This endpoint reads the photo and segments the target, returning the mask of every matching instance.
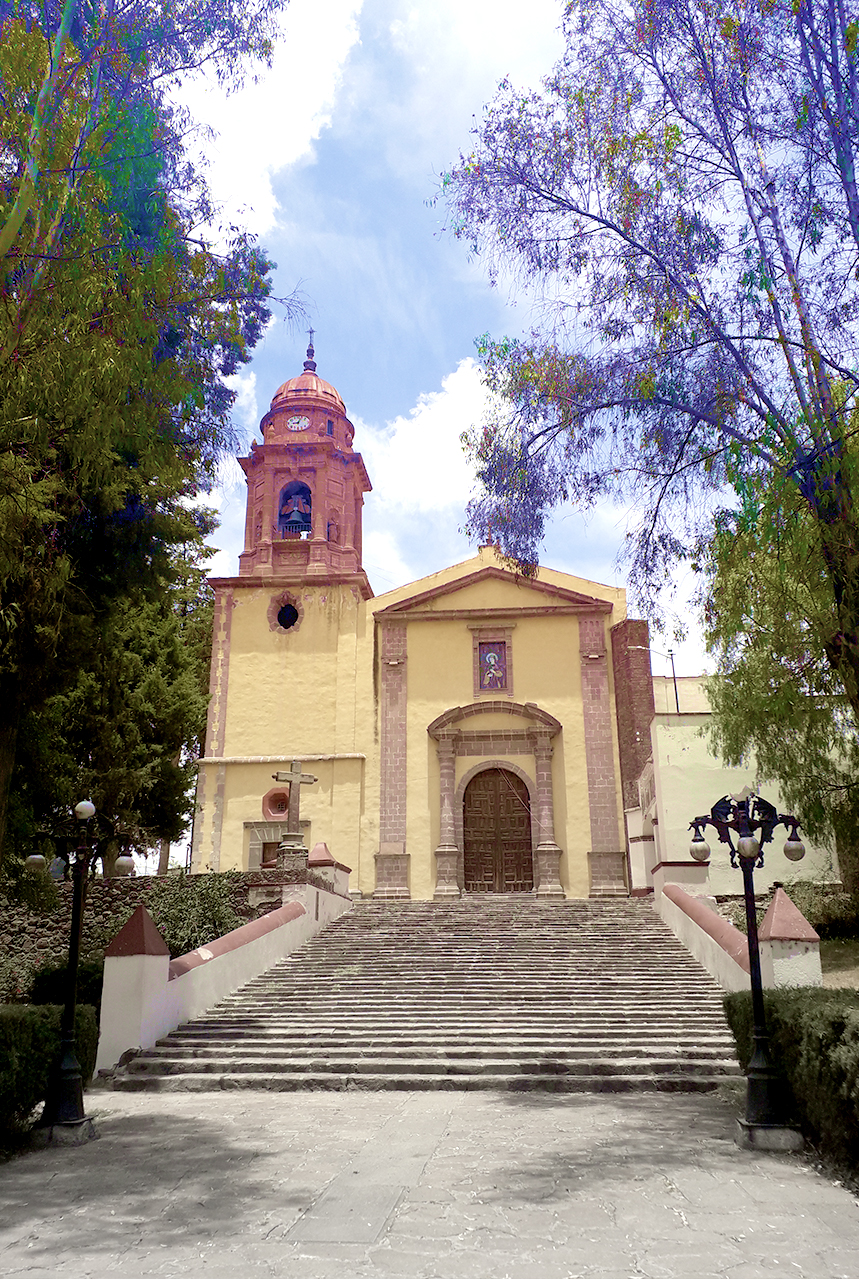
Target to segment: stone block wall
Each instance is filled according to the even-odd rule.
[[[67,954],[72,902],[72,883],[64,882],[57,885],[60,901],[58,907],[49,914],[34,913],[21,905],[0,900],[0,1000],[11,999],[28,988],[31,973],[43,963],[64,960]],[[141,903],[145,904],[153,888],[169,877],[141,876],[128,878],[98,878],[88,881],[83,923],[81,954],[84,958],[93,953],[101,953]],[[320,888],[328,888],[324,879],[316,873],[307,871],[304,858],[298,857],[283,869],[254,871],[229,875],[231,906],[244,921],[254,920],[272,909],[272,899],[280,896],[283,889],[308,883]]]

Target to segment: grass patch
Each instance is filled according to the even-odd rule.
[[[821,967],[824,973],[829,973],[859,969],[859,938],[831,938],[821,940],[820,945]]]

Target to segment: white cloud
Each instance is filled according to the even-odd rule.
[[[558,0],[531,0],[527,6],[515,0],[438,0],[416,4],[408,0],[365,0],[364,20],[373,20],[373,50],[376,62],[349,76],[349,93],[345,93],[340,112],[352,112],[351,129],[356,134],[378,132],[391,169],[419,174],[422,181],[433,170],[453,161],[458,148],[467,146],[472,117],[493,94],[500,79],[507,75],[516,86],[534,86],[548,73],[564,47],[558,28],[562,12]]]
[[[180,96],[196,120],[215,130],[215,140],[200,143],[209,163],[209,183],[216,201],[224,206],[224,215],[261,236],[271,228],[277,219],[277,202],[272,189],[271,174],[312,154],[313,143],[330,123],[341,81],[343,65],[358,36],[357,20],[363,0],[292,0],[283,17],[271,68],[264,69],[259,80],[227,96],[210,77],[201,75],[183,85]]]
[[[359,133],[380,128],[390,163],[426,176],[428,170],[454,160],[454,149],[467,145],[467,131],[473,115],[505,74],[517,85],[535,85],[561,53],[558,0],[532,0],[527,8],[516,0],[441,0],[414,5],[405,0],[292,0],[281,19],[271,67],[259,70],[259,80],[227,96],[210,74],[201,74],[185,82],[178,94],[196,121],[214,130],[215,139],[199,141],[198,150],[208,159],[210,187],[226,218],[264,236],[288,210],[279,210],[271,179],[278,170],[313,159],[313,144],[339,111]],[[364,19],[380,61],[375,67],[353,65],[348,76],[343,75],[348,57],[359,41]]]
[[[364,507],[364,565],[376,589],[384,592],[474,554],[460,529],[465,505],[475,482],[461,444],[461,434],[483,418],[487,396],[474,360],[467,358],[442,380],[442,390],[422,394],[411,411],[378,428],[356,420],[356,444],[363,456],[374,487]]]
[[[381,594],[395,587],[413,580],[419,575],[407,561],[402,552],[396,531],[389,528],[372,528],[365,532],[363,542],[363,561],[365,569],[376,590],[377,594]]]
[[[465,457],[460,438],[463,432],[482,419],[487,396],[474,360],[468,358],[460,362],[456,371],[443,378],[441,391],[423,394],[407,416],[400,416],[380,429],[355,421],[362,451],[374,485],[374,504],[391,511],[399,507],[415,512],[441,511],[453,507],[461,509],[467,501],[474,483],[473,473]]]
[[[257,428],[261,416],[258,409],[256,379],[256,374],[250,371],[225,377],[224,383],[237,393],[232,412],[234,425],[250,439]]]

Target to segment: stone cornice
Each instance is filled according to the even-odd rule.
[[[372,599],[374,595],[366,574],[363,570],[358,573],[341,574],[295,573],[255,576],[251,574],[229,577],[210,578],[207,583],[215,590],[246,588],[281,589],[290,586],[313,587],[323,589],[330,586],[351,585],[357,588],[363,600]]]
[[[607,614],[613,611],[611,602],[592,597],[536,579],[525,579],[510,572],[494,566],[488,566],[464,576],[409,597],[378,611],[375,615],[378,620],[396,617],[404,620],[440,620],[444,617],[499,618],[527,615],[530,609],[537,615],[546,612],[588,614]],[[527,604],[487,609],[465,607],[451,611],[423,610],[422,606],[468,587],[491,580],[500,581],[518,586],[525,592],[549,597],[555,604],[538,606]]]
[[[244,756],[203,756],[194,761],[195,765],[212,764],[274,764],[291,763],[294,759],[302,762],[344,760],[366,760],[366,754],[362,753],[295,753],[285,756],[264,755]]]

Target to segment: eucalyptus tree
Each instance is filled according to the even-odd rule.
[[[494,280],[509,272],[533,292],[537,321],[528,340],[480,340],[486,381],[512,408],[489,419],[469,437],[482,489],[468,510],[471,533],[495,542],[526,567],[536,562],[546,512],[561,499],[592,503],[608,495],[634,500],[641,520],[630,536],[630,583],[649,604],[672,566],[705,537],[730,485],[739,505],[753,506],[763,493],[801,501],[818,535],[822,570],[834,603],[824,651],[855,714],[859,711],[859,522],[855,508],[857,452],[852,446],[859,379],[856,332],[859,264],[857,25],[836,0],[571,0],[565,13],[566,54],[539,91],[522,93],[505,81],[475,130],[474,150],[442,178],[452,231],[487,261]]]

